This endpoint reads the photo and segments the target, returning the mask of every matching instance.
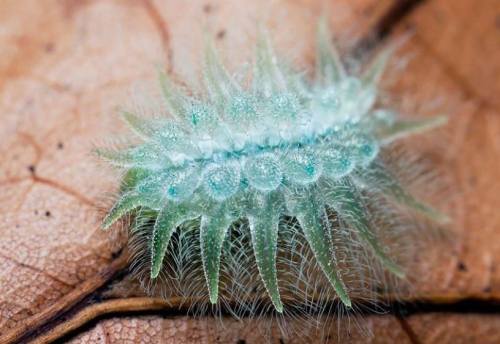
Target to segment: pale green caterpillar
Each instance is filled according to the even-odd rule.
[[[387,243],[381,238],[394,224],[386,204],[400,204],[436,221],[446,221],[445,216],[410,195],[383,162],[384,149],[389,143],[444,123],[446,118],[438,117],[410,121],[398,119],[397,113],[376,106],[378,83],[389,55],[385,51],[359,76],[349,75],[332,45],[326,25],[321,24],[318,31],[315,77],[311,80],[279,63],[267,38],[262,34],[257,44],[251,84],[238,83],[226,70],[211,47],[207,49],[204,76],[206,88],[196,96],[184,94],[163,74],[160,79],[168,116],[146,119],[127,112],[122,117],[143,143],[116,151],[98,149],[98,155],[126,171],[120,195],[104,220],[103,228],[107,229],[126,214],[135,215],[131,233],[146,242],[135,255],[145,257],[144,250],[148,250],[150,279],[155,280],[163,270],[167,276],[191,291],[179,290],[187,297],[198,296],[215,305],[225,292],[230,299],[238,288],[239,298],[250,300],[246,292],[259,294],[259,285],[263,286],[275,310],[280,313],[300,300],[306,303],[320,292],[339,299],[347,308],[352,307],[352,290],[373,284],[361,280],[362,270],[370,269],[370,265],[379,265],[397,277],[404,277],[405,271],[389,254]],[[200,278],[205,281],[208,295],[199,287]],[[327,285],[335,293],[325,292]]]

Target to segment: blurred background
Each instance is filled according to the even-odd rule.
[[[368,59],[374,52],[394,42],[404,42],[394,58],[393,72],[387,76],[387,90],[404,112],[415,115],[441,113],[450,116],[450,124],[440,131],[433,147],[439,148],[451,179],[454,197],[441,206],[453,216],[451,241],[430,248],[419,274],[414,298],[397,302],[407,313],[390,306],[387,314],[366,314],[355,320],[363,331],[354,331],[349,340],[358,343],[500,343],[500,270],[497,265],[500,260],[500,116],[500,0],[251,0],[0,0],[0,252],[0,343],[53,341],[80,343],[262,343],[262,336],[253,330],[260,319],[239,322],[228,318],[221,328],[214,319],[187,317],[185,311],[141,294],[128,273],[124,238],[112,240],[98,229],[102,194],[117,188],[117,177],[100,168],[89,152],[93,146],[124,129],[116,114],[117,107],[129,103],[135,87],[156,87],[158,67],[188,85],[197,84],[205,34],[213,36],[231,70],[237,69],[251,58],[257,25],[268,27],[279,52],[301,69],[311,70],[314,57],[314,32],[318,18],[325,15],[335,35],[335,40],[347,61]],[[269,333],[272,343],[315,343],[315,336],[284,338],[276,328]],[[331,326],[323,338],[332,343],[337,341],[337,327]],[[339,327],[347,326],[349,319],[339,320]],[[420,149],[434,154],[423,142]]]

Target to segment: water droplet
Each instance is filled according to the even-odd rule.
[[[208,165],[203,172],[203,184],[206,191],[213,199],[220,201],[224,200],[233,195],[237,192],[240,186],[240,176],[241,174],[239,165],[236,163],[228,163],[216,164]]]
[[[282,178],[282,173],[278,163],[274,157],[270,154],[262,154],[262,155],[246,161],[244,168],[244,172],[251,186],[261,191],[271,191],[277,188],[281,184]]]

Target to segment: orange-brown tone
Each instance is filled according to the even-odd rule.
[[[57,1],[6,0],[0,6],[0,189],[0,343],[20,340],[25,333],[31,341],[62,336],[71,328],[75,330],[70,338],[76,343],[139,341],[206,342],[234,343],[241,339],[249,343],[260,342],[249,326],[229,320],[225,331],[216,334],[212,329],[211,320],[159,315],[168,306],[157,299],[138,299],[139,292],[125,288],[123,281],[107,293],[98,288],[113,284],[113,277],[126,267],[126,253],[120,240],[110,243],[108,235],[98,230],[100,217],[96,208],[100,204],[103,191],[114,191],[117,178],[103,171],[89,153],[93,143],[109,135],[123,132],[114,114],[116,105],[122,104],[137,81],[155,85],[157,64],[186,80],[195,79],[203,40],[202,30],[205,24],[218,37],[229,63],[235,66],[252,52],[256,18],[261,18],[270,29],[280,51],[286,53],[300,66],[309,66],[314,56],[312,37],[317,17],[325,8],[320,0],[280,1],[190,1],[119,0]],[[498,1],[436,0],[414,1],[336,0],[326,8],[331,25],[346,52],[362,45],[376,48],[411,33],[397,55],[410,61],[402,73],[395,72],[391,93],[409,113],[438,112],[450,115],[450,123],[441,133],[441,145],[455,188],[449,208],[454,220],[452,240],[429,248],[428,259],[419,263],[419,276],[414,298],[434,305],[429,310],[439,310],[442,304],[466,299],[483,300],[482,305],[486,311],[490,302],[500,300],[500,230],[498,160],[500,153],[500,103],[497,96],[500,92],[500,5]],[[471,314],[425,312],[404,318],[393,315],[368,315],[363,321],[374,333],[374,338],[354,337],[353,342],[489,343],[498,342],[499,316],[482,314],[478,306]],[[81,327],[102,313],[105,317],[83,331]],[[136,310],[138,315],[123,317],[118,315],[129,310]],[[67,318],[58,322],[53,319],[69,310]],[[380,30],[384,33],[382,42],[373,38]],[[101,301],[81,302],[90,295]]]

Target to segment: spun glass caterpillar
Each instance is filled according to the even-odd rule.
[[[101,225],[106,229],[128,213],[135,216],[132,233],[140,232],[147,241],[150,279],[157,279],[165,265],[176,268],[170,261],[176,249],[182,250],[179,237],[186,231],[195,243],[196,259],[186,262],[201,270],[210,303],[216,304],[224,290],[229,290],[233,276],[221,261],[228,255],[235,259],[242,247],[252,248],[242,264],[250,264],[248,256],[255,261],[256,269],[240,266],[249,273],[248,281],[259,280],[276,312],[282,313],[288,304],[283,294],[295,294],[291,298],[307,300],[308,285],[316,283],[302,268],[308,264],[317,268],[336,298],[347,307],[352,307],[350,269],[355,267],[355,256],[369,256],[367,265],[378,264],[395,276],[403,277],[405,272],[390,255],[379,234],[391,228],[377,228],[376,218],[385,216],[378,206],[381,201],[402,205],[435,221],[445,221],[447,217],[413,197],[382,162],[385,147],[397,140],[442,124],[447,119],[438,117],[415,120],[401,120],[395,112],[377,106],[378,83],[390,54],[385,50],[358,76],[349,74],[331,43],[327,25],[323,23],[318,28],[315,74],[311,79],[282,65],[277,58],[267,37],[261,35],[257,43],[251,83],[237,82],[220,61],[212,45],[206,50],[203,91],[196,95],[184,94],[165,74],[160,75],[167,117],[143,118],[126,111],[122,117],[142,142],[116,151],[104,149],[96,151],[102,158],[123,169],[125,174],[119,197]],[[291,252],[299,246],[311,253],[293,257]],[[338,241],[349,240],[343,247],[344,258],[339,257]],[[234,240],[238,240],[239,249],[230,248]]]

